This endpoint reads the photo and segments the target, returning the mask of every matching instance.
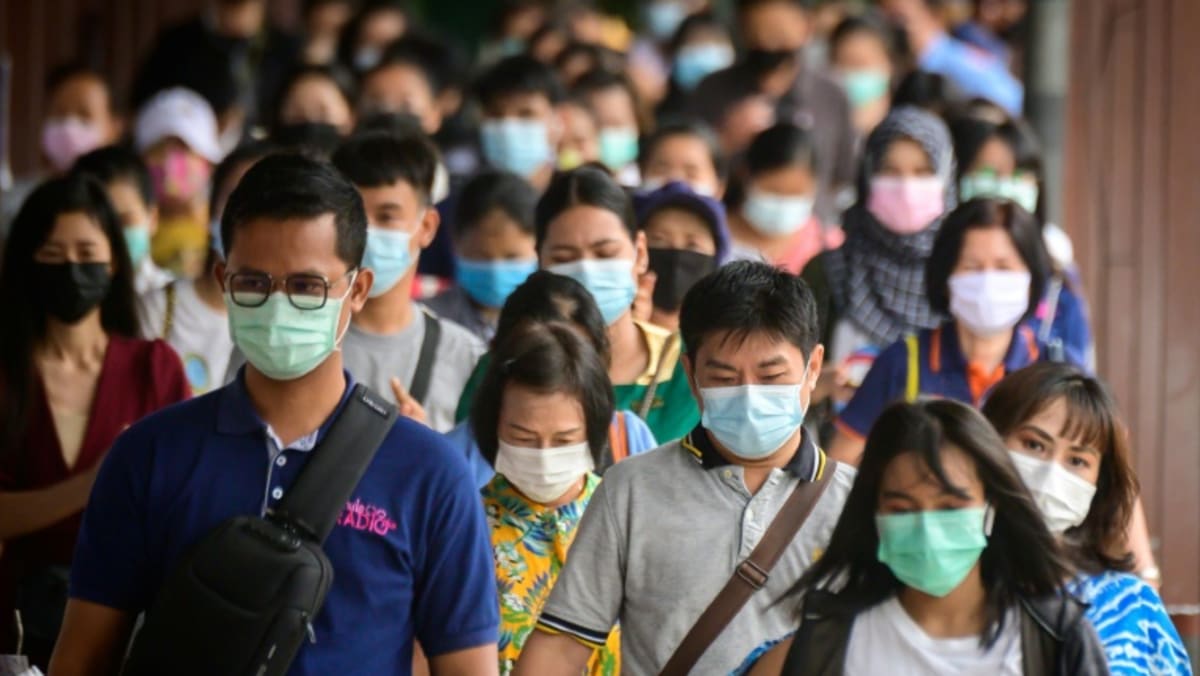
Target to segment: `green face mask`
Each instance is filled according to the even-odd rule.
[[[301,310],[292,305],[284,293],[271,293],[263,306],[248,308],[235,304],[227,292],[225,298],[232,338],[249,363],[270,379],[281,381],[295,380],[309,373],[322,363],[337,349],[341,337],[337,331],[344,298],[329,297],[324,306],[314,310]]]
[[[943,597],[958,586],[975,565],[986,546],[990,525],[985,526],[988,509],[980,507],[959,509],[876,515],[876,524],[880,539],[877,556],[903,584],[933,596]]]

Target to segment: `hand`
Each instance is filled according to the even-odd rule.
[[[399,412],[403,416],[427,425],[427,416],[425,411],[419,402],[410,395],[397,377],[393,377],[390,382]]]
[[[648,271],[639,277],[638,282],[637,291],[632,308],[632,314],[635,319],[643,321],[650,321],[653,310],[653,295],[657,277],[653,271]]]

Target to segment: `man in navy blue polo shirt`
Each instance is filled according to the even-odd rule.
[[[280,501],[348,397],[353,381],[343,369],[339,345],[353,312],[363,307],[374,273],[360,266],[366,239],[366,216],[357,191],[329,166],[293,155],[265,158],[250,170],[230,197],[222,221],[227,264],[218,266],[233,338],[249,362],[231,385],[140,421],[118,439],[100,471],[84,519],[73,566],[69,607],[51,668],[57,675],[114,673],[120,665],[135,617],[151,605],[162,583],[188,548],[221,522],[236,515],[266,512]],[[481,503],[464,461],[435,432],[401,417],[386,437],[324,546],[336,572],[331,590],[315,624],[315,641],[302,647],[291,674],[407,674],[411,671],[414,639],[421,644],[434,674],[496,674],[498,614],[492,557]]]

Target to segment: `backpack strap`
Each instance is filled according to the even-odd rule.
[[[278,521],[296,527],[301,533],[319,543],[323,543],[333,528],[347,502],[383,440],[392,428],[398,414],[396,407],[377,395],[364,385],[357,383],[347,402],[287,493],[271,515]]]
[[[168,339],[172,331],[177,298],[176,281],[172,281],[164,287],[165,299],[165,309],[160,338],[164,340]]]
[[[690,629],[661,672],[659,676],[686,676],[711,644],[715,641],[754,593],[766,585],[771,570],[791,543],[824,492],[837,468],[837,461],[827,460],[818,478],[812,481],[801,481],[789,496],[748,558],[740,564],[724,586]]]
[[[414,375],[409,387],[409,394],[417,401],[425,405],[431,382],[431,377],[442,330],[441,321],[436,315],[422,306],[421,310],[425,316],[425,329]]]
[[[907,351],[907,369],[904,401],[911,403],[918,400],[920,393],[920,353],[918,336],[914,334],[906,334],[905,339]]]

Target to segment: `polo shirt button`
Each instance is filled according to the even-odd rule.
[[[283,494],[283,490],[279,487],[276,487],[272,490],[271,495],[273,499],[278,500],[282,498]]]
[[[276,465],[282,467],[286,465],[287,461],[286,456],[280,455],[276,461]]]
[[[752,521],[754,520],[755,516],[754,510],[752,509],[748,509],[746,513],[747,518]]]
[[[731,470],[728,469],[724,470],[723,475],[726,478],[731,478],[732,474]]]

